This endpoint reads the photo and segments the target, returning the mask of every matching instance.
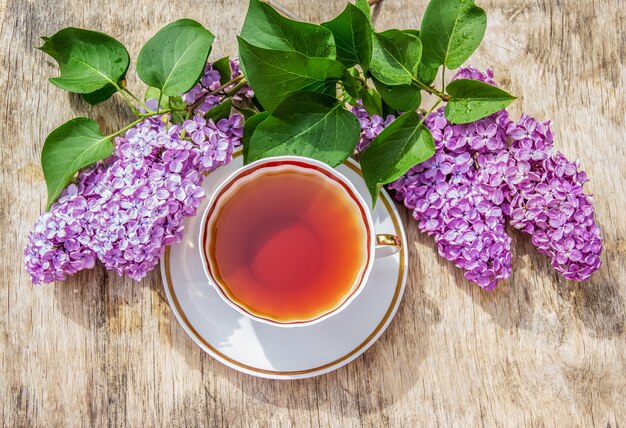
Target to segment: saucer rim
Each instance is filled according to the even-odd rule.
[[[161,276],[169,305],[177,320],[191,339],[206,352],[221,363],[233,369],[253,376],[274,379],[295,379],[313,377],[333,371],[347,364],[357,358],[373,345],[387,328],[397,311],[406,285],[408,274],[408,262],[406,244],[401,247],[399,254],[398,276],[394,293],[388,308],[380,321],[368,336],[358,345],[341,356],[328,363],[312,368],[291,371],[269,370],[248,365],[238,361],[224,354],[211,345],[193,326],[185,314],[176,296],[171,275],[170,260],[170,246],[166,247],[165,252],[160,263]],[[406,243],[406,236],[404,226],[392,199],[385,190],[381,189],[379,200],[382,202],[393,223],[395,231],[401,238],[403,243]],[[352,159],[347,159],[343,164],[362,177],[362,172],[357,162]],[[233,153],[233,159],[241,154],[241,148],[238,153]],[[308,328],[311,326],[303,326],[299,328]],[[274,327],[281,330],[283,327]]]

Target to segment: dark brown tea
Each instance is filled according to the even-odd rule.
[[[304,322],[316,319],[338,308],[358,287],[369,257],[370,234],[365,214],[355,200],[351,190],[327,171],[305,163],[278,161],[263,164],[252,170],[244,171],[222,191],[210,212],[204,237],[210,272],[226,296],[241,308],[258,317],[281,323]]]

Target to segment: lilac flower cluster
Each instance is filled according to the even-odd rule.
[[[182,239],[184,217],[194,215],[205,193],[201,185],[205,173],[231,161],[233,148],[241,143],[244,121],[239,113],[215,122],[204,118],[200,106],[193,118],[181,124],[172,124],[168,115],[153,116],[145,119],[116,140],[114,154],[103,162],[80,172],[75,183],[69,185],[49,210],[40,217],[31,233],[24,253],[26,269],[36,284],[53,282],[84,269],[93,268],[96,257],[109,269],[138,280],[142,278],[157,264],[167,245],[178,242]],[[201,106],[207,106],[217,100],[209,93],[210,101],[203,100]],[[209,75],[212,80],[215,73],[209,66],[203,80]]]
[[[406,175],[388,187],[396,191],[396,197],[412,210],[415,219],[419,221],[420,230],[434,237],[440,254],[465,270],[465,277],[487,290],[495,288],[499,280],[506,278],[511,274],[511,239],[505,232],[505,221],[501,207],[501,198],[489,191],[488,187],[500,187],[501,171],[495,158],[497,153],[505,150],[505,134],[508,117],[505,111],[468,125],[451,125],[445,118],[442,109],[428,116],[425,123],[432,132],[436,147],[435,156],[411,169]],[[493,174],[489,174],[474,167],[477,154],[494,160]]]
[[[602,248],[602,241],[599,228],[594,222],[593,197],[584,193],[583,186],[588,180],[584,171],[579,171],[579,162],[571,162],[561,153],[553,154],[552,136],[548,122],[540,123],[524,115],[517,123],[510,123],[506,134],[512,139],[508,168],[517,172],[507,180],[505,187],[507,194],[502,206],[512,225],[530,235],[533,243],[540,252],[551,257],[551,266],[569,280],[586,280],[601,266],[600,255]]]
[[[487,290],[493,290],[499,281],[511,275],[511,239],[505,231],[505,221],[531,235],[532,242],[542,253],[551,257],[553,267],[568,279],[585,280],[600,267],[601,240],[599,228],[595,223],[592,197],[584,193],[583,184],[588,180],[576,162],[570,162],[560,153],[554,154],[553,138],[549,122],[540,123],[524,114],[518,122],[512,122],[505,110],[471,124],[455,125],[448,122],[442,109],[427,116],[425,123],[433,135],[437,151],[434,157],[414,167],[398,180],[387,187],[412,211],[421,231],[434,236],[440,255],[465,270],[465,277]],[[352,110],[362,122],[362,141],[369,142],[365,132],[374,137],[382,131],[386,123],[372,127],[361,107],[357,106]],[[473,68],[461,69],[456,78],[478,79],[495,86],[492,70],[483,73]]]

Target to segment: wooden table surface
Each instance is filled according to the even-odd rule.
[[[28,231],[44,207],[46,189],[38,159],[44,139],[53,128],[77,115],[93,116],[108,132],[129,122],[131,116],[119,98],[93,108],[45,81],[58,72],[55,63],[33,47],[40,45],[39,35],[49,35],[68,25],[104,31],[124,42],[134,59],[143,43],[160,27],[183,16],[197,19],[217,35],[212,57],[236,53],[236,36],[246,11],[246,1],[2,0],[0,4],[0,112],[3,123],[0,157],[0,223],[2,239],[0,265],[0,413],[6,426],[358,426],[626,426],[626,278],[626,186],[625,112],[626,8],[625,0],[480,0],[490,19],[485,40],[470,62],[479,67],[494,66],[497,81],[521,98],[510,108],[515,117],[523,111],[540,119],[553,118],[557,147],[571,158],[578,158],[592,180],[585,189],[595,194],[597,217],[605,238],[604,265],[587,284],[567,282],[551,270],[547,258],[538,254],[525,236],[513,233],[514,275],[490,294],[464,280],[461,271],[438,256],[431,238],[421,235],[405,209],[410,255],[410,279],[402,304],[389,329],[369,351],[346,367],[314,379],[282,382],[252,378],[221,365],[196,346],[176,321],[166,301],[159,273],[155,270],[142,283],[122,278],[99,267],[59,284],[34,289],[23,268],[22,254]],[[375,8],[376,28],[417,28],[426,0],[386,0]],[[327,20],[343,9],[344,1],[281,0],[291,11],[312,22]],[[130,88],[140,88],[131,65]]]

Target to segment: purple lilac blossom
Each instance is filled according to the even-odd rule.
[[[141,279],[156,265],[166,246],[180,241],[184,230],[183,217],[194,215],[205,193],[201,185],[205,173],[231,161],[233,148],[240,145],[243,132],[243,120],[240,114],[234,114],[215,123],[203,117],[203,106],[220,101],[223,95],[219,97],[209,94],[197,109],[193,118],[181,124],[172,124],[166,114],[145,119],[116,140],[114,154],[106,160],[80,172],[75,183],[70,184],[46,213],[41,215],[30,234],[24,254],[26,269],[35,284],[64,280],[66,276],[93,267],[97,258],[108,268],[137,280]],[[208,66],[201,82],[219,80],[219,75]],[[248,90],[244,86],[241,96],[248,96]],[[189,100],[193,96],[188,93],[183,96]]]
[[[443,108],[427,117],[425,123],[433,135],[437,151],[432,158],[414,167],[404,176],[387,187],[395,191],[395,196],[411,209],[421,231],[433,236],[440,255],[465,270],[465,277],[488,291],[494,289],[499,281],[509,277],[511,272],[511,238],[505,233],[505,220],[500,206],[501,201],[484,187],[482,180],[486,179],[474,165],[476,156],[492,156],[495,151],[505,149],[505,134],[508,117],[505,111],[473,123],[462,125],[452,125],[444,117]],[[500,178],[500,165],[494,160],[494,181],[489,183],[495,185]]]
[[[532,242],[540,252],[551,257],[551,266],[569,280],[587,280],[601,265],[600,256],[602,249],[602,241],[599,228],[594,220],[593,196],[584,193],[583,186],[588,180],[585,171],[579,171],[579,161],[571,162],[561,153],[553,154],[552,135],[549,126],[549,122],[539,123],[527,116],[523,116],[518,122],[509,124],[507,134],[511,139],[509,167],[517,172],[509,178],[505,186],[507,194],[502,207],[512,226],[530,235]]]
[[[465,126],[448,123],[441,108],[427,117],[425,124],[432,132],[436,146],[436,154],[427,161],[415,166],[401,178],[388,186],[414,215],[421,231],[433,236],[441,255],[465,270],[465,277],[487,290],[495,289],[499,280],[507,279],[511,273],[511,239],[505,231],[505,218],[514,227],[531,235],[531,240],[540,252],[551,257],[553,267],[567,279],[586,280],[599,268],[602,245],[599,228],[595,223],[592,197],[583,192],[583,185],[587,180],[586,174],[579,170],[579,162],[570,162],[560,153],[554,154],[553,137],[549,122],[540,123],[524,114],[518,122],[512,122],[505,110]],[[359,105],[352,109],[363,126],[361,140],[364,148],[392,120],[372,129],[373,118]],[[495,86],[492,69],[484,73],[472,68],[460,69],[455,78],[477,79]]]
[[[356,105],[352,107],[351,111],[359,120],[361,128],[361,133],[358,145],[357,145],[356,150],[360,152],[364,151],[378,134],[396,118],[392,115],[388,115],[384,120],[380,115],[375,114],[371,115],[369,113],[362,105],[359,99]]]
[[[493,69],[490,68],[483,72],[471,66],[460,68],[454,78],[455,79],[466,79],[479,80],[483,82],[493,86],[497,86],[496,82],[493,80],[494,74]]]

